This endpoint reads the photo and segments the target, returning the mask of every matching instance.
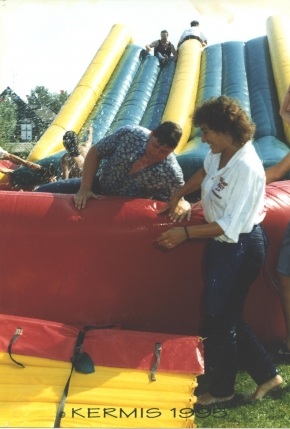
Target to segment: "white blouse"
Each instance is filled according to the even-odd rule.
[[[204,167],[207,174],[201,185],[202,195],[202,202],[205,218],[208,223],[217,222],[223,230],[224,234],[215,238],[216,240],[230,242],[228,243],[238,242],[240,233],[250,233],[254,225],[258,224],[264,219],[265,215],[264,201],[265,195],[265,173],[261,162],[251,142],[249,141],[237,151],[224,168],[218,170],[221,154],[214,154],[210,151],[207,155],[204,162]]]

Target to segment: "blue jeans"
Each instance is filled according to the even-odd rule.
[[[155,56],[158,58],[160,64],[162,64],[162,61],[165,59],[163,55],[159,52],[157,52]],[[173,56],[169,56],[171,57],[168,57],[168,61],[172,61],[174,59]]]
[[[72,178],[74,179],[61,180],[57,182],[49,183],[41,186],[36,189],[35,192],[61,193],[66,194],[75,194],[79,191],[81,182],[81,178]],[[96,176],[94,179],[93,183],[92,190],[95,194],[101,194],[98,177]]]
[[[277,375],[278,371],[271,361],[268,355],[249,326],[243,321],[242,314],[245,299],[251,285],[258,275],[265,258],[267,238],[264,231],[260,225],[256,225],[250,234],[240,234],[239,243],[232,243],[220,242],[210,238],[208,242],[205,255],[205,261],[207,277],[207,286],[205,292],[205,312],[202,336],[208,339],[204,340],[205,352],[205,360],[206,368],[211,370],[211,376],[209,392],[213,397],[227,397],[234,393],[235,378],[237,373],[239,360],[258,386],[264,383]]]

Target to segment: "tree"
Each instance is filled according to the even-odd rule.
[[[40,105],[44,105],[50,108],[53,112],[58,113],[65,102],[68,98],[70,94],[66,91],[61,90],[60,93],[51,93],[46,87],[42,86],[37,86],[30,91],[30,95],[28,97],[28,104],[31,106]]]
[[[11,97],[5,97],[5,99],[0,100],[0,142],[2,146],[10,142],[15,141],[15,131],[17,123],[17,108],[16,104]]]

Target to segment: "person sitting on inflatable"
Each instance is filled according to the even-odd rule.
[[[67,152],[67,153],[63,155],[60,162],[62,169],[62,179],[75,178],[81,177],[83,168],[84,160],[92,144],[92,140],[93,128],[89,126],[88,130],[88,134],[86,142],[78,146],[78,139],[77,134],[73,131],[68,131],[64,134],[63,139],[63,144]]]
[[[25,160],[21,158],[16,155],[8,153],[7,151],[0,147],[0,160],[6,160],[11,162],[17,165],[21,165],[28,168],[36,173],[33,178],[33,181],[29,180],[29,183],[25,183],[24,179],[20,185],[15,182],[12,189],[18,191],[33,191],[37,186],[52,182],[54,182],[56,173],[55,168],[51,163],[47,168],[35,163]],[[13,175],[14,171],[13,169],[0,166],[0,173],[4,174]]]
[[[160,34],[160,39],[153,42],[152,43],[145,46],[147,52],[151,52],[151,48],[154,48],[154,55],[158,58],[160,65],[164,65],[171,59],[177,60],[177,53],[174,46],[168,39],[168,34],[167,30],[162,30]]]
[[[39,171],[43,169],[43,167],[42,166],[25,160],[13,154],[8,153],[8,152],[1,147],[0,148],[0,160],[5,160],[9,161],[14,164],[19,165],[25,166],[33,171]],[[14,171],[15,170],[0,166],[0,172],[4,174],[13,173]]]
[[[202,130],[202,141],[208,143],[211,149],[205,158],[204,165],[173,197],[170,201],[160,212],[168,210],[173,213],[180,198],[201,188],[204,214],[207,224],[185,227],[173,228],[162,234],[157,240],[159,245],[171,249],[189,239],[207,238],[205,257],[205,264],[207,281],[205,293],[203,329],[202,336],[204,338],[206,371],[211,375],[208,392],[198,396],[198,403],[205,405],[232,399],[234,395],[234,388],[239,358],[258,386],[251,398],[257,400],[263,398],[268,392],[280,385],[283,381],[268,355],[249,326],[243,321],[242,312],[246,296],[251,285],[258,275],[265,258],[267,240],[260,224],[264,218],[265,173],[261,162],[250,140],[254,134],[255,126],[246,113],[235,100],[225,96],[209,99],[198,108],[194,115],[194,125]]]
[[[100,199],[97,194],[106,195],[115,195],[139,198],[154,199],[167,202],[184,185],[183,173],[173,153],[182,135],[181,127],[176,123],[167,120],[152,131],[139,126],[128,126],[122,127],[110,135],[105,137],[91,147],[85,159],[83,170],[82,179],[70,179],[43,186],[37,189],[38,192],[76,193],[74,199],[77,209],[83,209],[86,205],[88,199]],[[182,199],[170,216],[173,221],[181,220],[186,216],[190,220],[191,206],[186,200]]]
[[[290,222],[289,222],[285,232],[279,255],[276,271],[276,280],[278,284],[279,293],[284,314],[286,326],[287,336],[286,341],[284,342],[279,350],[279,354],[281,355],[290,357]],[[277,164],[266,170],[266,182],[267,184],[280,179],[290,170],[290,152]],[[290,127],[290,85],[284,97],[280,110],[280,115]]]

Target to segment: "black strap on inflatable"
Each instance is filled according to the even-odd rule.
[[[160,363],[161,354],[162,348],[161,343],[155,343],[155,350],[156,362],[152,368],[151,371],[151,381],[156,381],[156,377],[155,375],[157,370]]]
[[[21,363],[16,361],[12,356],[12,344],[16,342],[20,335],[22,335],[23,329],[21,328],[17,328],[15,332],[15,333],[10,341],[9,345],[8,346],[8,352],[10,357],[12,361],[18,365],[23,368],[25,368],[25,366]]]
[[[94,364],[92,360],[89,355],[85,352],[82,353],[82,348],[86,333],[91,330],[104,329],[109,329],[115,327],[115,325],[109,325],[101,327],[91,326],[85,326],[82,331],[79,332],[74,350],[74,354],[71,359],[72,364],[71,371],[66,384],[58,407],[54,424],[54,428],[60,428],[61,419],[65,416],[64,408],[68,394],[70,382],[72,375],[74,369],[81,372],[86,373],[90,373],[94,372]]]

